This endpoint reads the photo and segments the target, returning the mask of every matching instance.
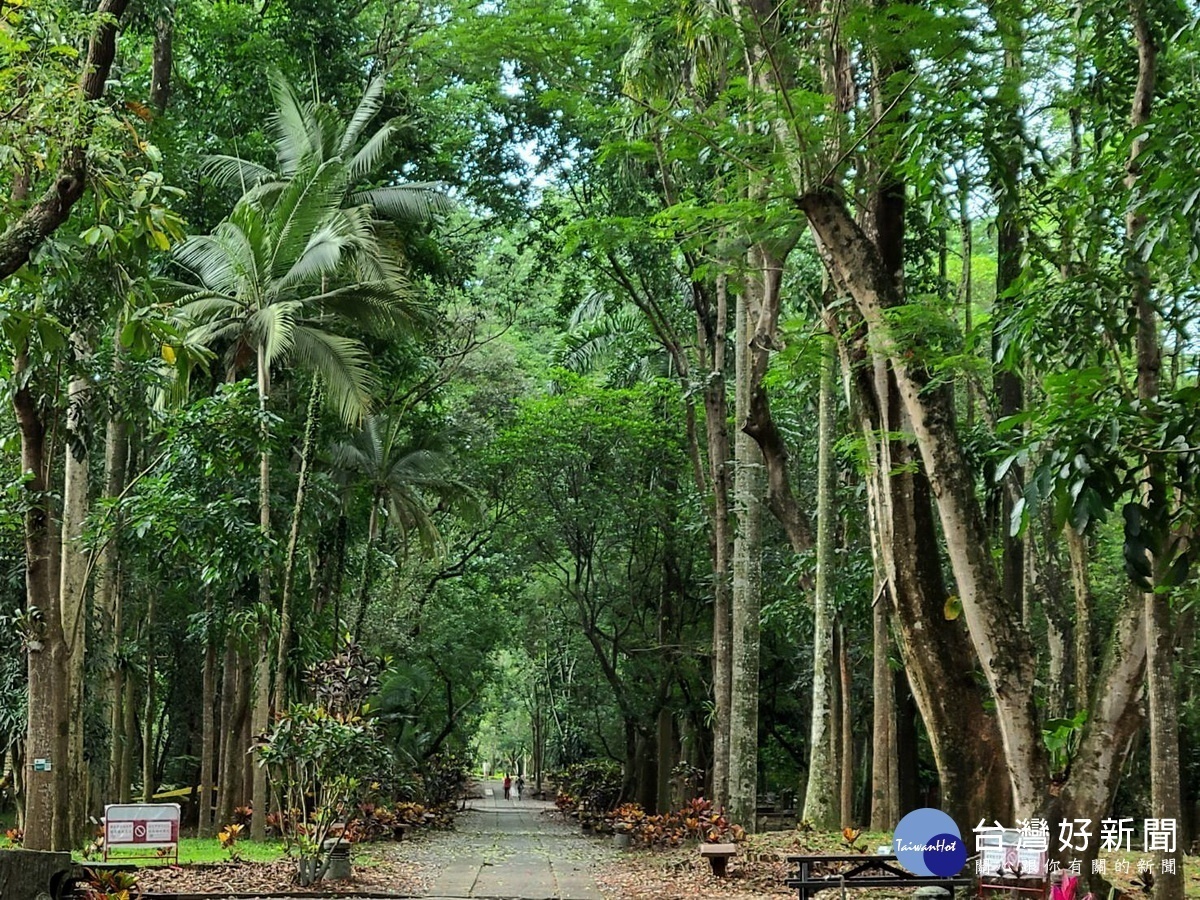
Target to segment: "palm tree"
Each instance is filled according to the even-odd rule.
[[[269,122],[276,154],[275,170],[235,156],[217,155],[208,157],[201,168],[218,184],[241,187],[244,192],[278,190],[304,172],[336,158],[346,166],[342,206],[367,206],[374,214],[397,223],[425,222],[451,206],[440,185],[435,183],[398,183],[390,173],[381,185],[369,182],[386,161],[390,141],[402,124],[397,118],[386,121],[371,135],[366,131],[382,108],[387,75],[378,75],[369,83],[357,107],[347,121],[329,105],[302,100],[278,70],[270,70],[268,78],[276,109]],[[287,696],[286,662],[291,640],[291,605],[296,553],[318,405],[310,402],[284,569],[280,606],[280,624],[276,656],[275,710],[284,708]],[[313,385],[314,396],[322,390],[319,378]]]
[[[395,323],[396,313],[406,310],[397,245],[380,240],[388,234],[376,215],[399,221],[426,220],[449,203],[432,184],[366,183],[382,162],[399,123],[392,119],[364,140],[365,131],[382,106],[385,78],[373,79],[347,124],[331,106],[302,101],[277,71],[270,72],[269,84],[277,106],[269,124],[274,137],[277,172],[238,157],[214,156],[205,161],[206,171],[218,182],[241,185],[244,194],[230,217],[209,240],[201,239],[179,253],[182,264],[192,267],[203,285],[219,290],[193,298],[187,307],[203,323],[211,340],[230,338],[231,372],[252,348],[257,359],[260,401],[265,409],[270,390],[271,363],[290,356],[315,375],[312,398],[324,393],[347,421],[361,421],[370,399],[370,382],[365,351],[359,343],[328,330],[334,319],[356,319],[361,324]],[[284,574],[276,655],[275,708],[282,709],[286,701],[286,661],[291,639],[291,592],[297,542],[318,403],[310,404]],[[257,729],[265,728],[270,715],[268,637],[263,631],[254,721]],[[266,790],[264,773],[255,771],[252,837],[263,837]],[[270,532],[269,454],[263,451],[260,484],[260,520],[264,535]],[[260,579],[260,605],[270,606],[269,561],[265,560]]]
[[[241,186],[244,191],[293,180],[299,172],[335,158],[343,161],[347,170],[344,204],[369,206],[377,215],[398,222],[424,222],[449,209],[451,205],[440,182],[398,183],[389,173],[382,184],[369,184],[386,160],[390,142],[403,124],[402,119],[390,119],[364,139],[365,131],[382,108],[387,75],[379,75],[370,82],[349,121],[343,123],[338,111],[327,105],[301,99],[277,70],[269,71],[269,85],[277,109],[269,121],[276,154],[276,170],[235,156],[213,155],[206,158],[201,170],[221,186]]]
[[[406,551],[414,537],[428,553],[438,544],[439,537],[428,502],[435,498],[444,505],[471,499],[471,490],[452,474],[451,432],[409,434],[398,420],[386,414],[368,416],[361,430],[348,440],[333,447],[332,462],[369,495],[368,529],[358,594],[354,633],[356,641],[363,625],[371,576],[371,558],[376,542],[384,536],[389,523],[398,528],[401,547]]]
[[[194,237],[180,245],[174,259],[185,275],[176,285],[181,292],[181,315],[195,323],[195,333],[200,343],[228,346],[230,373],[252,355],[256,362],[259,403],[265,413],[270,397],[272,367],[288,360],[318,377],[330,402],[346,422],[359,422],[368,410],[372,385],[367,353],[360,340],[337,332],[337,324],[352,324],[371,329],[390,329],[415,312],[396,261],[380,245],[369,206],[343,207],[349,171],[337,157],[300,171],[286,183],[259,186],[247,193],[211,235]],[[262,629],[253,727],[264,731],[270,718],[269,631]],[[260,464],[260,525],[265,538],[270,535],[270,452],[264,442]],[[266,772],[259,766],[254,772],[252,837],[265,836]],[[259,572],[259,603],[264,610],[271,608],[269,556]]]

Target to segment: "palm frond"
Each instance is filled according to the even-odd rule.
[[[296,303],[276,302],[267,305],[256,311],[250,321],[248,329],[256,345],[261,347],[268,365],[272,365],[292,352],[296,333],[299,327],[295,321]]]
[[[328,402],[339,417],[349,424],[359,423],[369,410],[373,381],[369,369],[369,359],[365,349],[357,340],[304,325],[297,325],[294,334],[293,355],[300,366],[321,376],[325,383]]]
[[[580,322],[564,335],[557,356],[557,364],[570,371],[581,373],[597,370],[612,362],[615,358],[644,355],[650,342],[645,323],[640,313],[628,307],[623,307],[614,312]]]
[[[382,108],[386,83],[386,74],[380,74],[371,80],[365,90],[361,99],[343,133],[336,152],[344,159],[349,157],[365,128]]]
[[[379,336],[394,334],[400,330],[417,331],[426,327],[431,319],[431,309],[417,301],[414,294],[405,285],[386,282],[354,282],[336,288],[311,300],[310,308],[354,323],[359,327]]]
[[[273,68],[268,71],[269,84],[276,108],[269,121],[274,137],[275,148],[281,174],[288,177],[294,175],[311,150],[309,129],[310,113],[308,106],[300,101],[288,81],[278,69]]]
[[[232,221],[220,223],[212,235],[190,237],[176,247],[173,253],[173,262],[189,275],[194,286],[206,288],[214,292],[232,295],[239,293],[242,284],[257,288],[258,281],[253,249],[245,232]]]
[[[243,308],[236,298],[214,294],[210,292],[195,292],[181,297],[178,309],[179,315],[196,324],[209,322],[219,317],[224,320],[237,319]]]
[[[440,190],[444,186],[434,182],[393,185],[356,192],[351,195],[351,203],[370,205],[380,216],[397,221],[417,223],[432,220],[437,214],[449,211],[454,207],[448,196]]]
[[[321,279],[333,277],[346,260],[347,256],[357,250],[355,234],[346,235],[339,216],[331,216],[321,223],[311,236],[301,255],[293,262],[291,268],[278,279],[277,285],[278,291],[286,291],[304,284],[320,284]]]
[[[243,193],[261,183],[273,180],[275,176],[273,172],[264,166],[232,155],[215,154],[204,157],[200,165],[200,173],[221,188],[239,187]]]
[[[608,295],[600,291],[591,291],[583,297],[572,311],[568,323],[568,328],[575,329],[583,324],[600,318],[604,315],[609,299]]]
[[[321,163],[311,170],[306,168],[288,183],[271,211],[272,251],[266,270],[272,278],[281,278],[303,252],[314,232],[339,209],[345,192],[344,168],[338,159]]]
[[[343,154],[343,158],[348,158],[348,166],[353,181],[357,182],[370,177],[376,173],[381,163],[386,157],[392,139],[398,128],[398,120],[391,120],[380,127],[352,157]]]

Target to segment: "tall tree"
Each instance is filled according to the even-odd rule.
[[[336,321],[374,328],[389,327],[406,308],[407,286],[394,259],[378,240],[376,223],[368,206],[343,207],[351,170],[336,157],[300,171],[287,182],[261,184],[239,202],[230,216],[209,236],[193,237],[179,247],[174,259],[186,276],[179,284],[182,314],[197,323],[199,341],[226,346],[231,372],[251,353],[256,364],[259,404],[265,412],[270,398],[272,368],[289,359],[320,377],[337,412],[349,422],[362,417],[370,403],[371,378],[366,350],[357,339],[333,331]],[[260,636],[253,733],[265,732],[269,720],[271,646],[265,625]],[[269,540],[271,533],[269,448],[261,454],[259,512],[261,533]],[[259,840],[265,835],[266,773],[262,766],[255,768],[253,836]],[[264,612],[271,609],[271,557],[266,556],[259,572],[259,603]]]

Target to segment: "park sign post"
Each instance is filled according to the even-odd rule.
[[[166,804],[114,804],[105,807],[104,830],[104,860],[108,860],[113,849],[128,850],[155,849],[157,853],[123,853],[122,857],[133,858],[171,856],[177,865],[180,818],[180,806],[174,803]]]

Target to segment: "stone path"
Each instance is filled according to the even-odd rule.
[[[499,900],[604,900],[590,873],[593,862],[603,854],[605,848],[545,814],[554,804],[526,799],[505,801],[500,781],[483,784],[484,797],[471,801],[469,813],[459,815],[453,839],[454,857],[446,861],[428,893],[429,900],[448,900],[452,898],[495,898]]]

